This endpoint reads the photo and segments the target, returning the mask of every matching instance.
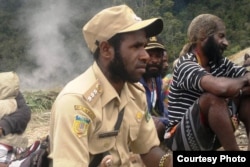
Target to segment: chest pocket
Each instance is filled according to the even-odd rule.
[[[132,112],[127,116],[126,120],[129,120],[126,123],[127,126],[128,124],[128,135],[130,136],[128,136],[131,142],[136,141],[140,134],[140,129],[142,121],[145,116],[143,112],[139,110],[136,112],[133,111],[135,110],[131,110],[134,112]]]
[[[92,138],[91,139],[89,142],[89,152],[92,154],[98,154],[98,153],[107,151],[114,147],[115,143],[116,143],[115,140],[116,140],[115,137],[109,137],[103,138],[99,138],[98,135],[94,135],[96,136]]]
[[[115,145],[116,136],[118,135],[120,129],[121,123],[122,123],[125,109],[124,108],[119,112],[117,120],[115,124],[114,130],[110,132],[98,133],[100,134],[95,135],[94,140],[91,139],[90,144],[94,149],[95,147],[95,151],[97,151],[99,147],[100,148],[98,153],[109,150]],[[90,152],[93,154],[94,153],[94,150],[92,150],[93,152],[91,152],[91,150],[90,148]]]
[[[130,140],[133,141],[137,139],[139,134],[139,125],[133,125],[129,127],[129,132]]]

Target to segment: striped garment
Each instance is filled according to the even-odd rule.
[[[189,53],[179,58],[178,62],[174,69],[173,78],[173,82],[170,88],[168,105],[169,127],[168,131],[181,120],[184,114],[187,110],[200,96],[204,91],[201,87],[200,83],[202,76],[211,74],[211,75],[219,77],[227,77],[234,78],[242,76],[246,73],[246,69],[240,66],[238,66],[226,58],[223,58],[219,67],[215,67],[215,65],[211,60],[209,63],[210,68],[210,73],[208,72],[198,64],[198,61],[193,53]]]

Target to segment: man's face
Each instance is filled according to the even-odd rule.
[[[163,52],[162,65],[162,75],[163,77],[167,74],[169,65],[168,64],[168,56],[166,51]]]
[[[122,38],[121,44],[119,48],[114,48],[115,55],[114,56],[113,60],[109,63],[108,68],[110,73],[110,77],[115,81],[121,80],[131,82],[137,82],[139,81],[146,70],[146,62],[148,61],[149,57],[144,47],[146,45],[147,41],[146,35],[144,31],[140,29],[140,31],[133,32],[124,34]]]
[[[213,61],[216,65],[219,65],[220,62],[223,57],[223,53],[226,48],[226,46],[221,43],[220,42],[215,36],[214,34],[213,36],[209,36],[203,47],[203,51],[205,55],[206,55],[209,60],[209,61]]]
[[[149,61],[147,62],[146,73],[143,75],[146,77],[156,77],[160,75],[162,70],[163,63],[162,58],[163,60],[163,50],[158,48],[154,49],[151,49],[147,50],[148,53],[150,57]]]

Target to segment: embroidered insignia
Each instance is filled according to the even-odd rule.
[[[142,112],[138,111],[136,114],[136,120],[139,122],[141,122],[141,120],[143,116]]]
[[[73,133],[79,137],[86,136],[88,131],[88,128],[90,123],[90,119],[79,115],[76,115],[73,123],[72,129]]]
[[[82,111],[90,117],[92,121],[95,117],[96,117],[93,111],[92,111],[85,107],[81,105],[76,105],[74,106],[75,110],[81,110]]]
[[[157,38],[154,36],[152,37],[151,38],[150,36],[149,41],[153,42],[157,42]]]

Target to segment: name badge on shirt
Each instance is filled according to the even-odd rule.
[[[106,132],[98,134],[99,139],[100,138],[104,138],[108,137],[117,136],[119,131],[120,130],[113,130],[115,131]]]

